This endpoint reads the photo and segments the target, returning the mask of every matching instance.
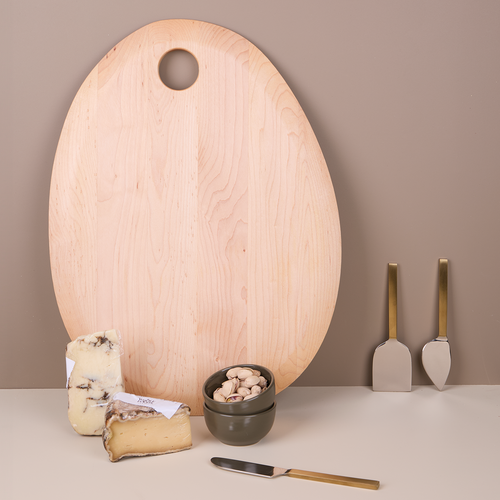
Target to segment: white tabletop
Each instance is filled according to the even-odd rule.
[[[99,437],[82,437],[74,432],[67,419],[67,398],[65,389],[0,390],[1,411],[0,415],[2,452],[0,462],[2,479],[0,489],[4,500],[46,499],[151,498],[165,499],[177,497],[207,499],[233,498],[246,499],[265,499],[277,495],[288,500],[314,498],[425,500],[440,499],[496,499],[500,489],[497,479],[500,471],[500,386],[447,386],[442,393],[432,386],[418,386],[408,393],[376,393],[367,387],[291,387],[276,396],[277,414],[273,429],[260,443],[245,447],[233,447],[222,444],[209,433],[202,417],[191,417],[193,446],[190,450],[168,455],[125,459],[116,463],[111,463]],[[284,477],[268,479],[223,471],[209,463],[212,456],[228,457],[276,466],[380,480],[380,489],[375,491]]]

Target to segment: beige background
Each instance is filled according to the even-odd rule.
[[[414,384],[430,383],[421,366],[421,347],[437,335],[437,263],[440,256],[450,259],[449,335],[453,356],[449,384],[500,384],[500,242],[498,221],[500,170],[500,3],[495,0],[251,0],[182,0],[1,0],[0,7],[1,106],[0,113],[0,212],[1,222],[0,267],[0,388],[65,387],[64,349],[68,339],[55,302],[49,267],[47,217],[50,176],[59,134],[73,97],[89,71],[117,42],[147,23],[168,18],[191,18],[219,24],[248,38],[271,59],[292,88],[313,126],[329,166],[339,205],[343,242],[342,276],[337,306],[329,332],[316,358],[294,385],[371,385],[371,357],[376,346],[387,338],[386,286],[387,262],[399,263],[399,337],[412,351]]]

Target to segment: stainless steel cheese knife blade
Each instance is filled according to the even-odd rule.
[[[287,476],[297,478],[330,483],[376,490],[380,485],[379,481],[363,479],[319,473],[295,469],[288,469],[227,458],[217,457],[212,457],[211,462],[218,467],[225,470],[269,478],[281,476]]]

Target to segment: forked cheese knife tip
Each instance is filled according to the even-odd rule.
[[[212,457],[211,462],[218,467],[225,470],[253,475],[268,478],[274,478],[280,476],[287,476],[297,478],[362,488],[375,490],[379,488],[379,481],[326,474],[294,469],[288,469],[227,458],[217,457]]]

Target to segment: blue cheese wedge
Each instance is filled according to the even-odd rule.
[[[114,400],[108,404],[105,420],[105,427],[102,437],[104,446],[111,462],[115,462],[124,457],[133,457],[166,454],[186,450],[192,447],[190,416],[190,407],[184,404],[126,394],[117,394]],[[162,403],[176,405],[172,412],[164,411],[161,407]],[[140,403],[131,402],[134,399]]]
[[[68,371],[68,414],[69,420],[75,431],[83,435],[101,435],[105,424],[105,414],[107,405],[115,393],[125,391],[122,379],[120,357],[122,352],[120,334],[115,330],[108,330],[79,337],[67,345],[66,352]]]

